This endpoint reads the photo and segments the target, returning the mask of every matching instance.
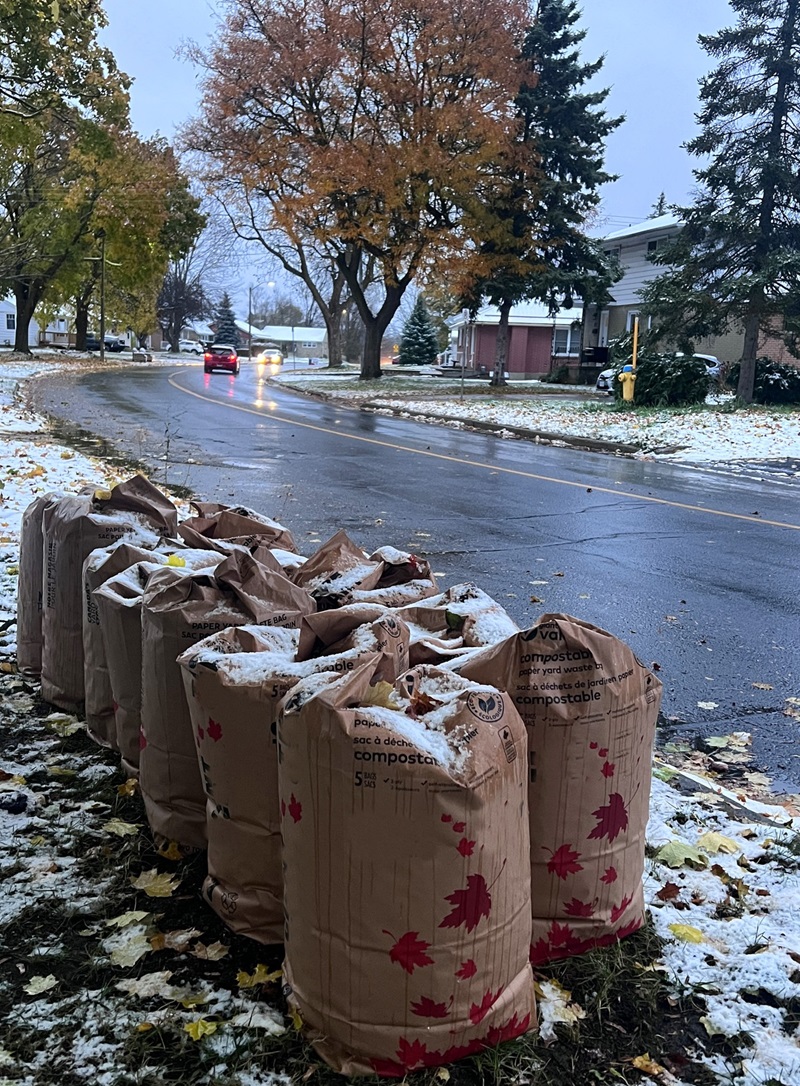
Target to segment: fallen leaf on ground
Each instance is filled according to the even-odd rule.
[[[703,1015],[700,1020],[709,1036],[727,1036],[726,1031],[712,1023],[707,1015]]]
[[[697,849],[685,842],[676,839],[662,846],[656,854],[655,859],[659,862],[673,868],[678,868],[682,866],[688,866],[698,870],[708,866],[708,859]]]
[[[48,766],[47,771],[50,776],[68,778],[76,776],[76,770],[59,766]]]
[[[165,933],[159,932],[150,938],[150,945],[155,952],[166,949],[182,952],[186,950],[190,942],[202,934],[200,929],[192,928],[176,930]]]
[[[229,1025],[240,1027],[264,1030],[270,1035],[277,1036],[285,1032],[285,1028],[282,1023],[277,1017],[278,1013],[268,1008],[255,1008],[251,1010],[239,1013],[229,1020]]]
[[[117,786],[117,793],[122,796],[129,796],[134,794],[138,791],[139,783],[136,778],[129,778],[123,783]]]
[[[195,946],[189,953],[193,956],[199,959],[214,961],[219,960],[228,954],[230,948],[218,941],[208,945],[199,942]]]
[[[660,900],[665,902],[673,900],[679,896],[681,889],[678,885],[670,881],[663,886],[661,890],[657,892],[655,896]]]
[[[39,975],[32,977],[28,983],[23,986],[23,990],[30,995],[38,995],[55,987],[58,983],[54,975],[51,974],[46,976]]]
[[[176,862],[183,859],[184,853],[179,844],[175,841],[170,841],[169,843],[158,848],[158,854],[163,858]]]
[[[768,683],[758,682],[752,682],[752,687],[762,690],[770,690],[774,689],[773,685]]]
[[[83,730],[83,723],[72,715],[61,713],[53,713],[44,718],[44,722],[50,730],[64,737],[73,735],[79,731]]]
[[[178,876],[159,872],[154,868],[140,874],[137,878],[131,878],[130,883],[134,888],[142,890],[150,897],[169,897],[179,885],[181,880]]]
[[[152,950],[149,940],[144,932],[139,931],[119,942],[110,952],[110,959],[112,964],[123,967],[128,967],[133,965]]]
[[[126,822],[120,819],[112,819],[101,827],[105,831],[120,837],[137,835],[140,827],[139,825]]]
[[[115,987],[119,990],[143,998],[150,998],[156,996],[170,997],[172,989],[169,983],[172,976],[172,971],[161,971],[143,975],[141,977],[118,982]]]
[[[539,1001],[540,1021],[540,1036],[547,1043],[556,1039],[555,1025],[560,1023],[571,1025],[586,1017],[586,1012],[580,1005],[572,1001],[571,992],[565,989],[556,980],[544,980],[535,983],[535,991]]]
[[[702,835],[697,841],[697,846],[711,853],[719,853],[719,852],[731,854],[740,851],[740,846],[735,840],[720,833],[713,831],[709,831]]]
[[[696,706],[704,710],[712,710],[718,707],[718,703],[711,701],[698,701]]]
[[[151,914],[148,912],[137,910],[132,910],[105,921],[106,926],[115,926],[119,928],[123,928],[131,924],[138,923],[148,918]]]
[[[632,1066],[643,1073],[653,1076],[663,1075],[667,1070],[651,1058],[648,1052],[642,1055],[635,1057],[631,1060]]]
[[[219,1023],[209,1021],[203,1018],[185,1024],[184,1029],[196,1042],[204,1036],[214,1034],[219,1027]]]
[[[263,983],[272,983],[280,979],[283,975],[281,968],[270,972],[264,964],[258,963],[252,975],[242,971],[237,974],[237,983],[240,988],[251,988]]]
[[[676,938],[686,942],[698,944],[705,941],[705,936],[701,930],[691,925],[687,925],[675,923],[668,926]]]

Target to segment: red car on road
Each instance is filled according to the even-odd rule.
[[[233,346],[224,344],[213,344],[206,349],[204,356],[204,373],[210,373],[216,369],[224,370],[239,375],[240,365],[236,350]]]

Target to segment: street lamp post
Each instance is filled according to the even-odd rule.
[[[248,350],[250,359],[252,360],[252,289],[253,291],[252,284],[248,289]]]
[[[101,226],[96,233],[96,237],[100,244],[100,357],[101,363],[104,363],[105,357],[105,249],[106,231]]]
[[[295,331],[294,324],[291,325],[292,348],[293,370],[296,370],[296,360],[295,337]]]

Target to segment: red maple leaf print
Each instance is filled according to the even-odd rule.
[[[419,938],[419,933],[410,931],[404,934],[400,939],[396,940],[389,953],[391,961],[398,964],[412,976],[415,968],[420,968],[433,964],[433,960],[426,952],[431,944]],[[390,932],[383,929],[383,933],[393,937]]]
[[[471,1022],[476,1026],[484,1019],[491,1009],[493,1005],[503,992],[503,987],[502,985],[494,995],[490,989],[486,992],[480,1004],[472,1004],[470,1008],[469,1015]]]
[[[464,857],[468,857],[472,856],[476,842],[469,840],[466,838],[462,838],[457,845],[458,852]]]
[[[214,742],[218,742],[222,737],[222,729],[220,724],[209,717],[207,728],[207,732],[209,736]]]
[[[448,814],[441,814],[441,821],[444,823],[448,823],[452,822],[452,815]]]
[[[600,748],[598,751],[598,756],[605,759],[606,758],[608,753],[608,749],[606,748]]]
[[[287,807],[289,813],[295,823],[299,823],[302,817],[302,804],[298,801],[293,792],[290,797],[290,801]]]
[[[284,799],[281,799],[280,804],[281,816],[285,818],[286,810],[286,804]]]
[[[455,822],[452,826],[453,831],[457,834],[463,834],[465,829],[465,822]]]
[[[560,925],[554,920],[547,935],[548,936],[551,948],[557,949],[567,947],[574,938],[574,933],[568,925]]]
[[[618,876],[614,866],[609,866],[599,880],[608,885],[609,885],[616,881]]]
[[[199,726],[198,725],[197,731],[197,735],[199,740],[203,740],[205,737],[205,732],[203,728]]]
[[[590,749],[595,750],[596,750],[598,746],[598,742],[590,742],[589,747],[590,745]]]
[[[611,843],[628,825],[628,813],[622,797],[619,793],[612,793],[609,797],[609,804],[600,807],[592,813],[598,820],[598,825],[588,834],[589,839],[601,839],[607,837]]]
[[[456,890],[445,898],[455,906],[438,926],[442,928],[452,928],[464,926],[467,932],[472,932],[478,925],[481,919],[490,915],[492,903],[491,896],[484,877],[479,874],[468,875],[467,888]]]
[[[473,959],[469,959],[461,964],[460,968],[456,971],[455,976],[460,979],[465,980],[469,979],[477,974],[477,966]]]
[[[509,1021],[502,1026],[490,1028],[486,1039],[490,1047],[494,1047],[503,1042],[514,1039],[527,1032],[530,1026],[530,1014],[526,1015],[520,1020],[516,1012]]]
[[[410,1044],[406,1038],[401,1038],[398,1045],[397,1055],[405,1070],[412,1070],[425,1063],[425,1058],[428,1054],[426,1045],[418,1040]]]
[[[565,904],[564,909],[565,914],[572,917],[593,917],[595,907],[594,903],[584,902],[574,897],[571,901]]]
[[[571,844],[563,844],[552,854],[547,866],[548,872],[556,875],[561,879],[566,879],[569,874],[573,874],[583,870],[583,865],[576,862],[580,857],[580,853],[572,849]]]
[[[449,1012],[447,1004],[435,1002],[428,997],[423,997],[417,1002],[411,1004],[411,1010],[413,1014],[420,1017],[438,1019],[446,1018]]]
[[[550,956],[550,949],[549,942],[546,938],[542,937],[534,944],[530,946],[529,960],[532,965],[538,965],[547,961]]]
[[[631,894],[631,896],[624,897],[618,906],[613,906],[610,915],[612,924],[617,922],[627,909],[633,899]]]
[[[605,761],[601,771],[605,778],[611,778],[614,774],[615,768],[615,764]]]

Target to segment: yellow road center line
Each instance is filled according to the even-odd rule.
[[[187,389],[175,382],[172,374],[167,380],[178,391],[209,403],[285,424],[337,437],[341,439],[359,442],[480,469],[570,487],[611,495],[615,497],[644,502],[757,524],[800,531],[800,524],[788,523],[655,497],[650,495],[631,494],[611,488],[548,476],[519,469],[515,469],[393,443],[375,438],[346,433],[316,424],[289,419],[271,412],[236,404]]]

